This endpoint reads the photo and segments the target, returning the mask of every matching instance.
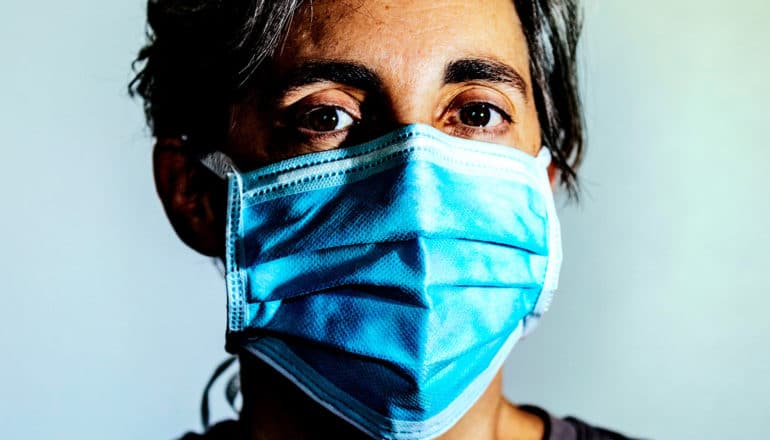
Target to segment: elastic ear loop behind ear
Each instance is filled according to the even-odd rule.
[[[552,154],[547,146],[543,145],[540,150],[536,158],[536,160],[541,167],[545,169],[551,164],[552,160]]]
[[[216,369],[204,389],[201,404],[201,419],[204,431],[205,432],[210,428],[210,415],[209,396],[210,390],[218,378],[237,360],[237,356],[231,356],[224,360]],[[236,372],[228,381],[226,385],[225,394],[226,399],[233,410],[237,412],[235,401],[240,390],[239,372]]]

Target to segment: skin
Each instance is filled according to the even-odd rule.
[[[280,53],[270,60],[257,82],[261,87],[231,107],[230,128],[226,143],[216,147],[231,157],[242,171],[300,154],[364,142],[406,124],[423,123],[460,137],[502,144],[536,155],[541,145],[540,128],[532,95],[527,46],[515,8],[510,0],[489,0],[470,2],[443,0],[373,0],[363,1],[315,0],[296,15]],[[169,218],[180,238],[203,255],[222,256],[224,247],[225,188],[222,182],[201,167],[196,158],[188,154],[178,139],[164,139],[155,147],[154,164],[157,190]],[[241,356],[244,405],[241,418],[251,439],[358,438],[361,434],[303,395],[288,381],[258,361]],[[481,399],[440,439],[542,439],[543,427],[540,419],[515,407],[502,396],[502,376],[499,372]],[[376,91],[332,81],[320,81],[284,89],[281,82],[307,63],[345,62],[363,66],[376,76],[380,86]],[[506,66],[520,75],[521,83],[472,79],[446,84],[446,66],[459,59],[485,60]],[[484,108],[490,113],[483,126],[467,124],[469,111]],[[319,109],[336,118],[333,130],[318,131]]]

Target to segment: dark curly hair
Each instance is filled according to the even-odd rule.
[[[254,87],[254,79],[261,64],[275,52],[282,42],[292,18],[304,0],[149,0],[148,5],[148,43],[141,50],[133,65],[141,67],[129,86],[131,96],[142,96],[148,123],[156,137],[189,137],[198,145],[219,145],[227,134],[229,106]],[[576,171],[584,152],[584,129],[576,75],[576,49],[582,21],[577,0],[513,0],[528,44],[535,101],[541,126],[543,142],[551,150],[554,162],[560,171],[561,181],[572,196],[576,196],[577,181]]]

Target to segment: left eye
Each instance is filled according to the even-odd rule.
[[[504,117],[501,112],[491,105],[486,103],[477,102],[464,105],[460,110],[459,115],[459,119],[462,124],[473,127],[481,127],[496,126],[503,122]]]
[[[354,124],[355,121],[351,115],[340,107],[328,106],[324,106],[311,110],[302,117],[302,123],[303,127],[317,132],[330,132],[344,129]]]

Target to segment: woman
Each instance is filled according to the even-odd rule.
[[[240,359],[243,402],[240,420],[216,425],[204,438],[281,439],[323,438],[464,439],[576,439],[623,438],[573,419],[557,420],[538,408],[514,406],[502,397],[501,364],[519,337],[534,327],[556,287],[562,247],[550,189],[557,178],[572,193],[582,149],[582,125],[575,76],[575,47],[580,26],[576,3],[570,0],[402,1],[254,1],[237,4],[199,0],[161,0],[148,3],[151,40],[139,55],[144,65],[132,88],[145,99],[148,119],[158,140],[154,155],[156,185],[168,216],[181,239],[200,253],[224,259],[227,269],[228,315],[227,349]]]

